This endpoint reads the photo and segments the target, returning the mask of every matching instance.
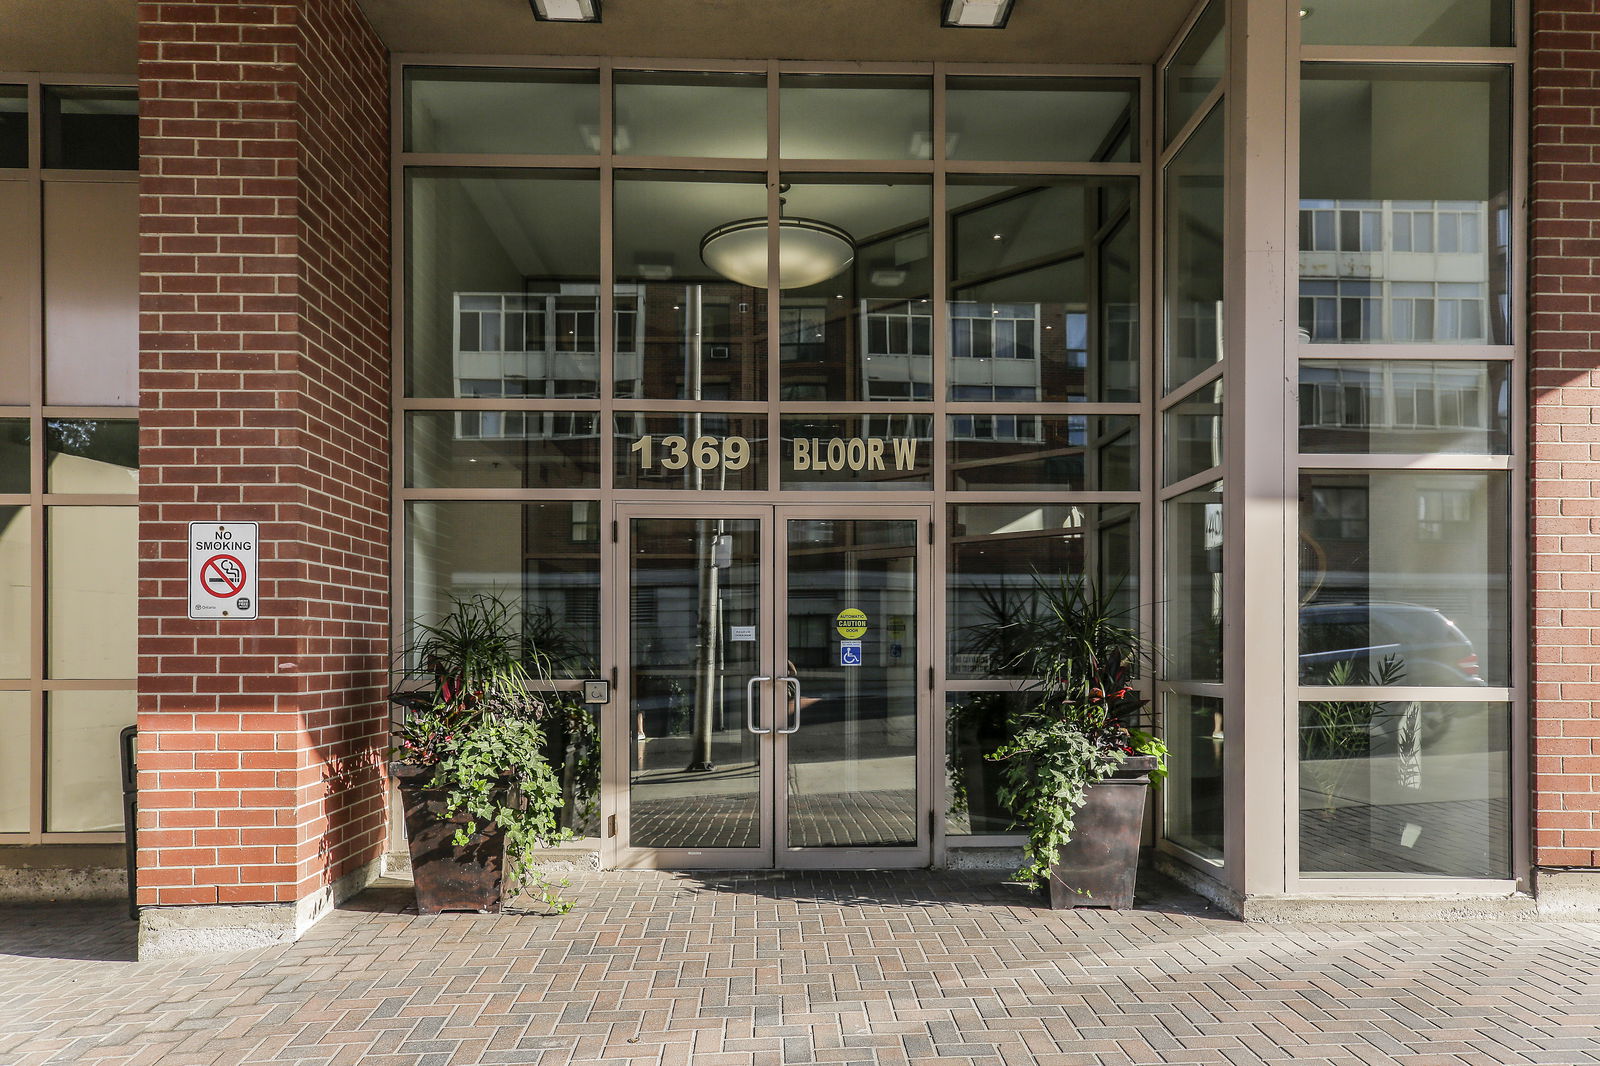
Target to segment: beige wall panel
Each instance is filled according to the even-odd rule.
[[[32,599],[31,509],[20,506],[0,506],[0,636],[0,678],[15,679],[27,678],[31,675]]]
[[[50,508],[47,519],[48,677],[68,679],[105,679],[132,678],[136,674],[138,510],[134,507],[59,507]]]
[[[0,181],[0,216],[5,222],[0,228],[0,404],[28,404],[30,389],[31,338],[39,292],[39,265],[36,188],[32,183],[21,181]]]
[[[120,832],[124,826],[121,806],[119,736],[121,729],[136,722],[136,694],[131,691],[55,691],[48,694],[46,832]]]
[[[45,187],[44,211],[46,403],[117,406],[138,404],[138,186],[131,182],[53,182]]]
[[[31,784],[32,726],[31,693],[22,691],[0,691],[0,729],[8,742],[0,746],[0,832],[26,832],[30,830],[30,788]]]

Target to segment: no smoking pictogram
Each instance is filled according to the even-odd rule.
[[[232,555],[223,554],[210,556],[201,567],[201,585],[210,595],[220,598],[229,598],[237,595],[244,589],[246,582],[246,572],[243,563]]]

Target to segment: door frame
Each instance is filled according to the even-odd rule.
[[[605,569],[612,575],[607,615],[616,629],[603,643],[613,651],[611,700],[601,713],[601,781],[602,863],[609,868],[702,870],[927,868],[932,865],[937,821],[935,759],[942,747],[933,734],[940,720],[935,713],[935,655],[941,651],[934,626],[932,504],[870,504],[842,498],[833,502],[719,503],[616,501]],[[780,847],[787,807],[786,741],[780,738],[780,694],[788,690],[774,680],[756,686],[759,724],[772,731],[758,736],[760,779],[758,794],[759,844],[752,848],[652,848],[627,845],[631,802],[631,590],[632,520],[641,518],[758,520],[762,523],[760,585],[763,622],[758,626],[758,659],[764,673],[775,678],[782,673],[773,669],[788,646],[787,615],[779,606],[786,601],[788,569],[787,522],[794,519],[907,520],[916,521],[916,581],[917,673],[914,679],[917,721],[916,768],[917,843],[904,847]]]

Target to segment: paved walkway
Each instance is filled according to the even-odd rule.
[[[373,888],[291,946],[193,962],[134,963],[131,922],[114,906],[0,907],[0,1064],[111,1063],[159,1066],[557,1064],[609,1066],[786,1066],[806,1063],[967,1066],[1182,1064],[1329,1066],[1600,1063],[1600,924],[1497,923],[1253,926],[1231,921],[1161,882],[1137,911],[1049,913],[1020,891],[978,874],[681,875],[615,873],[587,875],[568,891],[579,905],[568,917],[408,914],[409,886]]]

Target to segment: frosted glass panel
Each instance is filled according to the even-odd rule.
[[[79,679],[130,678],[136,674],[138,513],[135,507],[52,507],[47,516],[48,669],[50,677]]]
[[[122,729],[137,722],[135,692],[59,691],[50,693],[47,706],[47,800],[45,826],[47,832],[122,832],[119,736]]]

